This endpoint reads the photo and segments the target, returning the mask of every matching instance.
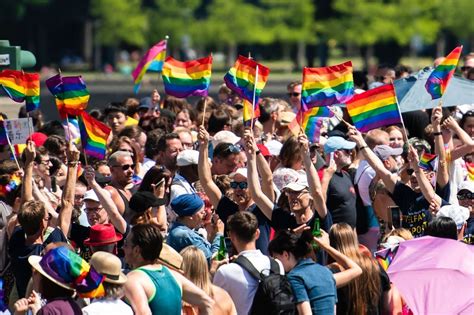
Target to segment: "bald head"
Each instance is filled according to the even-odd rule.
[[[389,134],[386,132],[380,129],[375,129],[368,132],[365,138],[365,140],[370,149],[373,149],[375,146],[380,145],[389,145]]]

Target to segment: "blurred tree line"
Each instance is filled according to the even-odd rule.
[[[469,49],[474,50],[474,20],[471,16],[474,9],[474,0],[246,0],[90,0],[74,1],[48,0],[1,0],[0,5],[0,19],[11,28],[0,29],[0,38],[10,39],[18,37],[21,43],[26,40],[15,32],[26,27],[27,49],[40,50],[40,61],[42,54],[48,54],[44,41],[53,35],[54,43],[80,42],[81,53],[87,61],[95,64],[99,63],[104,50],[114,57],[119,48],[145,50],[169,34],[169,47],[174,56],[178,56],[184,48],[194,48],[199,56],[212,52],[225,52],[228,65],[233,63],[237,53],[255,49],[266,58],[281,58],[295,60],[295,66],[312,65],[317,56],[321,60],[314,65],[325,64],[329,49],[336,45],[350,54],[361,55],[367,64],[372,56],[395,65],[402,56],[417,53],[421,46],[432,45],[431,56],[443,55],[454,46],[453,42],[462,41]],[[60,24],[76,21],[73,27],[68,28]]]

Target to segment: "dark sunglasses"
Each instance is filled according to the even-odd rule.
[[[292,92],[294,93],[289,93],[287,94],[289,98],[290,97],[297,97],[301,95],[301,93]]]
[[[468,192],[466,193],[459,194],[457,195],[458,199],[459,200],[469,200],[474,199],[474,193]]]
[[[230,183],[230,187],[233,189],[237,189],[238,188],[243,189],[247,189],[248,187],[248,183],[246,182],[236,182],[234,181]]]
[[[124,165],[115,165],[112,167],[121,167],[123,171],[127,171],[130,167],[132,170],[135,169],[136,164],[126,164]]]

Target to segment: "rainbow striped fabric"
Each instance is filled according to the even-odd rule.
[[[25,73],[21,71],[13,70],[3,70],[0,74],[0,84],[11,99],[16,102],[25,102],[27,112],[29,112],[38,109],[40,101],[40,78],[38,73]]]
[[[466,162],[465,165],[466,165],[467,173],[467,180],[474,181],[474,162]]]
[[[419,160],[419,167],[425,170],[430,171],[437,171],[438,161],[438,156],[434,154],[423,152],[420,157]]]
[[[432,99],[436,99],[441,98],[445,91],[449,82],[453,75],[456,69],[462,50],[462,46],[458,46],[434,69],[428,78],[425,84],[425,87],[428,93],[431,95]]]
[[[132,76],[134,80],[134,92],[137,94],[140,88],[141,82],[144,76],[147,71],[153,71],[158,72],[162,71],[163,66],[166,55],[167,42],[166,40],[162,40],[147,51],[138,64],[136,68],[132,71]]]
[[[288,128],[297,136],[302,129],[305,133],[311,143],[319,143],[320,137],[320,130],[325,118],[333,117],[334,113],[327,107],[314,107],[306,111],[299,111],[296,116],[294,120],[290,123]]]
[[[312,107],[323,106],[328,106],[345,102],[352,98],[354,91],[353,75],[352,73],[353,69],[351,61],[347,61],[347,62],[337,65],[327,67],[315,68],[307,68],[306,66],[303,70],[303,78],[301,100],[302,107],[305,111]]]
[[[163,66],[162,75],[166,94],[180,98],[185,98],[189,96],[207,96],[210,83],[212,64],[212,56],[199,59],[183,62],[177,60],[172,57],[167,57]]]
[[[80,115],[87,107],[90,96],[84,81],[81,76],[77,76],[63,77],[59,74],[58,74],[46,80],[46,85],[50,91],[55,97],[57,107],[61,117],[65,117],[68,114],[74,116]]]
[[[398,250],[398,245],[396,245],[396,246],[383,249],[374,253],[377,260],[384,270],[386,271],[392,262]]]
[[[355,95],[350,101],[346,102],[348,112],[351,117],[354,124],[357,129],[362,132],[367,132],[373,129],[385,126],[401,123],[400,113],[393,84],[387,84],[367,91],[363,93]]]
[[[81,140],[83,148],[86,154],[101,160],[105,158],[106,152],[107,140],[111,131],[109,127],[97,120],[92,117],[84,111],[79,117],[79,127],[81,136]]]

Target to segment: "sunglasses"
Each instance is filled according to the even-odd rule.
[[[459,200],[469,200],[474,199],[474,193],[468,192],[466,193],[459,194],[457,195],[458,199]]]
[[[241,150],[240,146],[232,144],[228,145],[223,151],[222,149],[222,153],[230,152],[231,153],[240,153],[241,151]]]
[[[96,213],[102,210],[104,208],[100,206],[101,207],[87,208],[83,209],[86,211],[84,212],[92,213]]]
[[[298,97],[302,94],[300,93],[292,92],[294,93],[288,93],[288,95],[287,93],[288,97]]]
[[[236,188],[243,189],[247,189],[248,187],[248,183],[246,182],[236,182],[234,181],[230,183],[230,187],[233,189],[238,189]]]
[[[135,168],[136,164],[127,164],[123,165],[115,165],[111,167],[121,167],[123,171],[127,171],[130,167],[133,170]]]

